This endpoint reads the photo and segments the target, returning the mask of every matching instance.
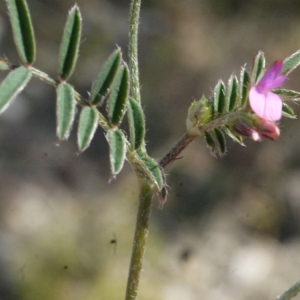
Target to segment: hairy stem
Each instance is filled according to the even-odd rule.
[[[137,300],[139,284],[146,247],[149,228],[149,222],[152,206],[152,200],[154,193],[154,189],[147,179],[140,175],[137,166],[132,169],[134,169],[140,181],[140,187],[139,204],[137,216],[132,252],[127,284],[126,295],[125,300]],[[133,99],[139,103],[141,102],[139,77],[138,58],[138,31],[139,19],[141,0],[132,0],[130,10],[130,20],[129,43],[129,65],[131,81],[131,91]],[[130,158],[131,153],[127,152],[127,157]],[[143,151],[145,151],[145,143],[142,147]]]
[[[139,19],[141,0],[132,0],[130,10],[130,19],[129,42],[129,66],[131,77],[132,97],[139,103],[141,102],[140,89],[139,75],[138,60],[138,33]]]
[[[165,156],[160,162],[159,165],[164,169],[171,163],[178,159],[178,155],[195,139],[190,137],[185,133],[182,137],[173,147]]]
[[[134,237],[132,254],[131,258],[130,267],[127,285],[126,296],[125,300],[133,300],[137,299],[138,294],[138,290],[140,278],[146,246],[149,228],[149,221],[151,213],[152,204],[152,200],[154,193],[153,188],[146,182],[142,180],[140,188],[139,205],[137,216],[136,224],[136,228]]]
[[[32,73],[33,76],[50,85],[57,87],[61,82],[54,79],[47,74],[40,70],[33,67],[31,67],[29,68]],[[88,101],[84,98],[77,92],[74,89],[74,94],[76,99],[80,105],[84,106],[88,105]]]
[[[300,291],[300,281],[299,281],[292,286],[285,292],[282,295],[278,296],[276,300],[289,300],[296,296]]]
[[[196,137],[203,136],[206,131],[210,131],[216,128],[226,124],[228,123],[230,119],[235,118],[239,116],[243,116],[245,114],[243,112],[237,111],[236,112],[232,112],[228,113],[205,124],[198,126],[198,132],[197,136],[193,135],[194,136],[189,136],[189,134],[185,133],[180,139],[172,148],[163,158],[160,162],[159,165],[164,169],[165,169],[173,162],[178,159],[178,155],[193,141]]]

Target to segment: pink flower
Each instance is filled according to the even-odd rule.
[[[243,137],[248,137],[257,142],[261,141],[265,138],[272,140],[277,140],[280,136],[280,131],[277,124],[275,122],[267,121],[263,119],[254,116],[251,118],[240,118],[233,120],[230,126],[231,130],[236,134]]]
[[[270,67],[266,72],[260,81],[254,86],[250,89],[249,96],[250,105],[255,114],[267,121],[276,121],[280,119],[282,115],[282,101],[280,97],[276,94],[270,91],[280,86],[286,80],[286,76],[280,74],[283,66],[283,62],[277,59]]]
[[[257,122],[256,126],[256,130],[260,136],[271,140],[275,140],[279,138],[280,136],[280,131],[276,123],[264,120],[261,120],[261,122]]]

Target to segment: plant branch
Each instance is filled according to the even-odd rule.
[[[228,113],[205,124],[198,126],[198,132],[197,136],[193,135],[194,136],[189,136],[189,134],[185,133],[180,139],[165,156],[161,160],[159,164],[163,169],[165,169],[173,162],[178,159],[178,155],[193,141],[196,137],[203,136],[206,131],[210,131],[216,128],[226,124],[233,118],[244,115],[244,113],[239,111],[234,112]]]
[[[154,193],[153,189],[146,181],[141,179],[140,193],[139,200],[139,206],[137,215],[135,235],[134,236],[133,247],[131,259],[127,285],[126,296],[125,300],[133,300],[137,299],[139,282],[142,268],[143,260],[145,252],[149,228],[149,221],[151,213],[152,204],[152,200]]]
[[[57,87],[60,82],[54,79],[47,74],[33,67],[30,67],[30,71],[31,71],[33,76],[50,85]],[[98,111],[99,119],[99,125],[107,132],[110,128],[110,127],[105,117]],[[88,101],[77,92],[74,89],[74,94],[75,98],[80,105],[83,106],[88,106],[90,105]]]
[[[54,79],[47,74],[42,71],[31,66],[29,68],[32,73],[33,76],[48,84],[53,86],[56,87],[62,82],[59,81]],[[85,106],[89,105],[87,100],[80,95],[79,93],[74,90],[75,98],[78,102],[80,105]]]
[[[164,169],[171,163],[178,159],[178,155],[196,138],[190,138],[186,132],[181,138],[173,147],[164,157],[160,162],[159,165]]]
[[[134,169],[138,170],[139,169],[144,176],[146,171],[147,174],[147,170],[145,165],[141,160],[135,151],[131,150],[130,144],[127,140],[127,154],[126,152],[127,159],[132,166],[134,166]],[[60,81],[56,80],[44,72],[31,66],[29,68],[32,73],[33,77],[34,77],[56,88],[60,82]],[[98,110],[99,122],[99,126],[106,132],[111,129],[111,127],[104,115],[99,111]],[[85,106],[89,106],[90,104],[87,99],[86,99],[82,96],[74,89],[74,95],[76,100],[78,104],[84,107]],[[145,171],[143,174],[143,170]],[[9,64],[8,61],[7,64]]]

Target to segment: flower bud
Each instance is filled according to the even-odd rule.
[[[256,125],[257,130],[262,137],[272,140],[275,140],[279,138],[280,136],[280,131],[277,124],[275,122],[267,121],[263,119],[258,119]]]
[[[251,117],[243,117],[237,118],[232,121],[230,125],[231,130],[236,134],[243,137],[248,137],[255,141],[260,141],[264,138],[271,139],[269,140],[274,140],[278,139],[280,135],[280,131],[277,124],[275,122],[267,121],[263,119],[262,119],[255,116]]]
[[[238,119],[234,119],[230,125],[231,130],[236,134],[243,137],[247,137],[252,139],[255,141],[260,141],[263,139],[262,138],[258,132],[256,130],[254,126],[250,121],[251,121],[251,119],[245,118],[236,118]]]
[[[203,97],[201,99],[197,101],[193,101],[190,106],[188,111],[188,115],[186,121],[187,130],[189,137],[196,137],[200,135],[199,126],[206,123],[211,119],[212,115],[212,108],[211,104],[205,96],[201,96]]]

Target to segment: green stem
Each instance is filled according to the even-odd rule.
[[[152,204],[152,200],[154,193],[153,189],[148,183],[141,179],[140,193],[139,200],[139,206],[137,215],[135,235],[134,236],[133,247],[131,259],[125,300],[133,300],[137,299],[140,276],[142,268],[143,260],[145,252],[149,228],[149,221],[151,213]]]
[[[276,300],[289,300],[296,296],[300,291],[300,281],[299,281],[296,283],[285,292],[281,295],[276,298]]]
[[[142,178],[136,170],[136,172],[140,181],[140,188],[139,203],[132,251],[125,300],[137,300],[139,284],[141,273],[146,247],[149,228],[149,221],[151,213],[152,204],[152,200],[154,193],[154,189],[147,180]],[[138,31],[139,19],[141,0],[132,0],[130,10],[130,19],[129,42],[129,68],[130,70],[132,95],[133,99],[139,103],[141,102],[139,77],[138,58]],[[128,152],[127,157],[132,156]],[[144,146],[142,147],[145,152]]]
[[[131,77],[132,97],[139,103],[141,102],[140,89],[139,75],[138,60],[138,33],[139,19],[141,0],[132,0],[130,10],[130,19],[129,42],[129,66]]]
[[[31,71],[33,76],[46,83],[55,87],[57,87],[60,82],[55,80],[47,74],[33,67],[30,67],[30,71]],[[109,124],[107,122],[105,117],[98,111],[99,119],[99,125],[106,131],[108,131],[110,128]],[[78,104],[80,104],[82,106],[86,106],[90,105],[88,101],[84,98],[77,92],[74,90],[75,99],[77,100]]]

